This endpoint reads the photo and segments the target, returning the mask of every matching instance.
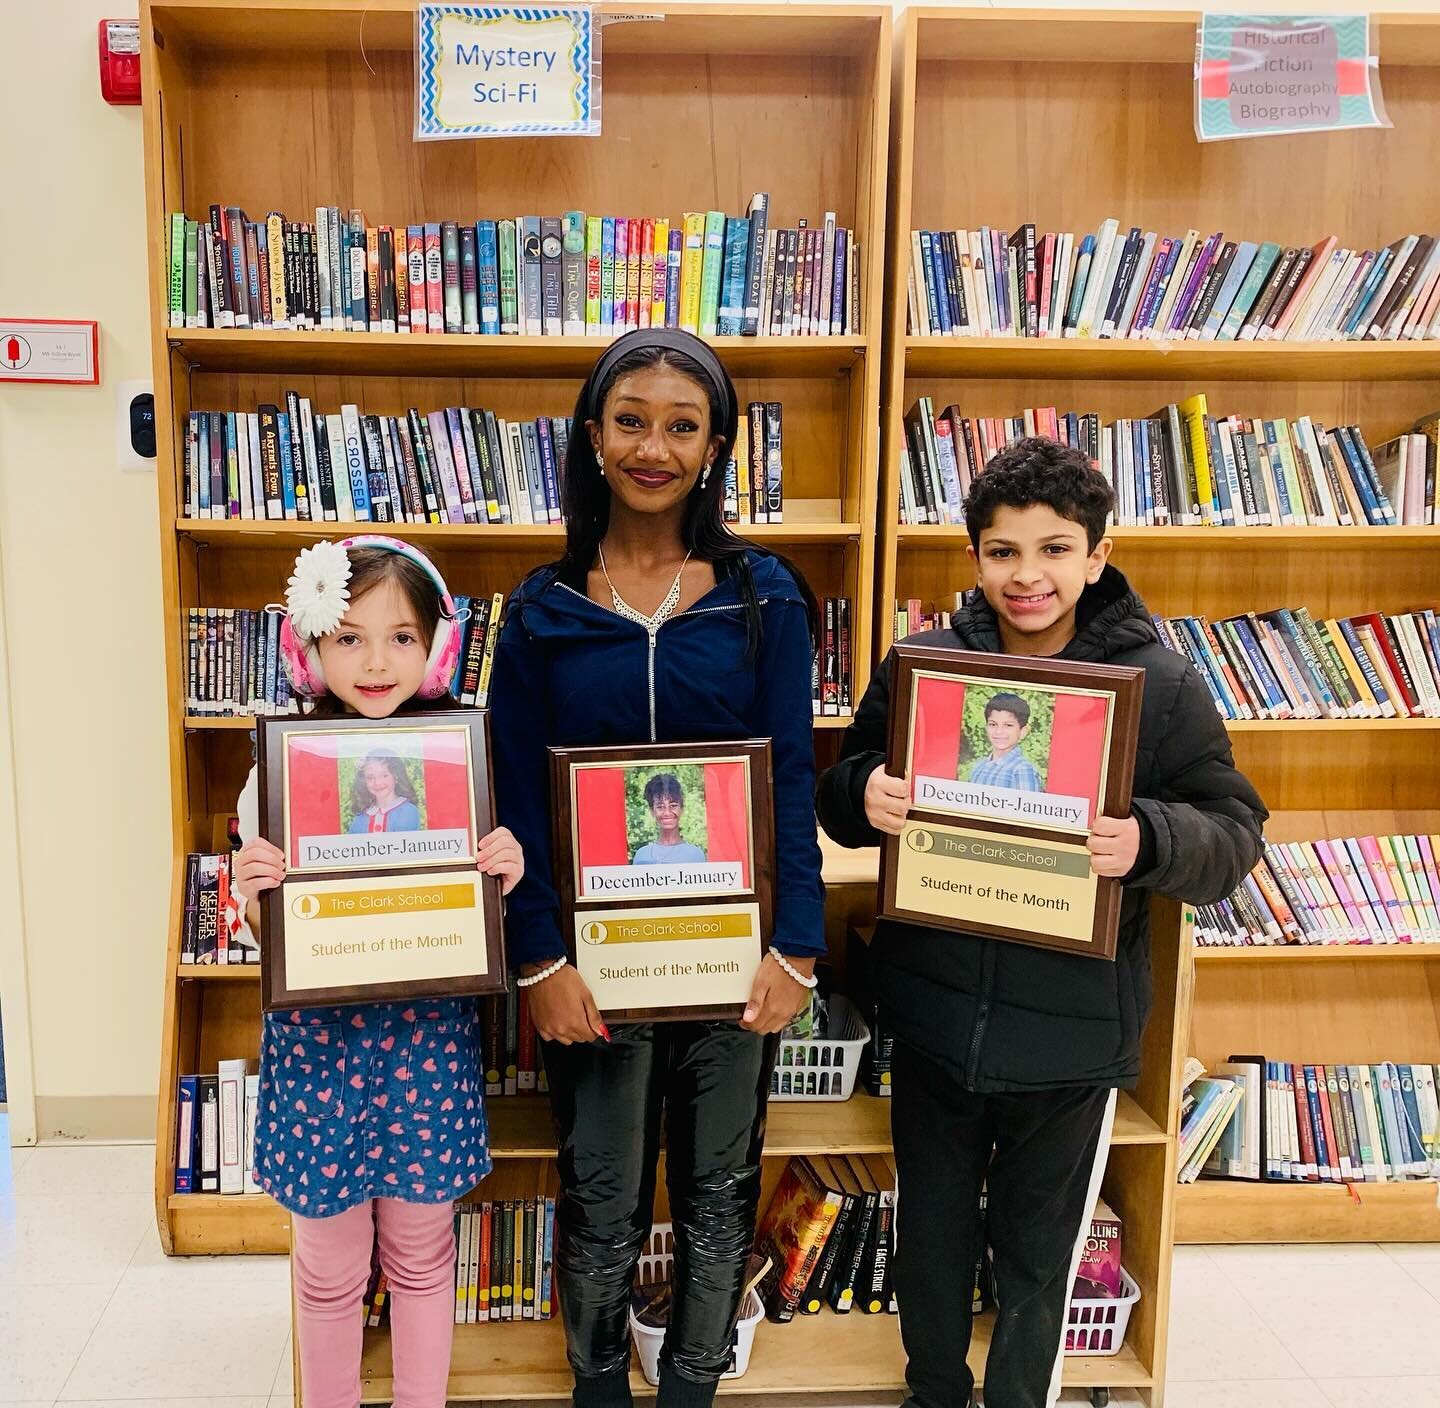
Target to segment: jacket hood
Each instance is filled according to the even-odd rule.
[[[1084,589],[1076,610],[1076,635],[1057,655],[1057,659],[1101,663],[1126,655],[1142,646],[1158,642],[1158,636],[1144,603],[1119,570],[1107,564],[1098,580]],[[964,649],[997,653],[1002,650],[996,613],[978,589],[971,593],[962,609],[953,616],[951,628]]]

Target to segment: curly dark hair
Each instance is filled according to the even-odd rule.
[[[647,781],[643,793],[645,802],[652,810],[659,801],[667,798],[684,807],[684,794],[682,786],[677,777],[670,773],[657,773]]]
[[[981,533],[990,526],[999,507],[1025,508],[1039,503],[1048,506],[1058,515],[1085,527],[1089,551],[1093,551],[1104,535],[1107,519],[1114,505],[1114,491],[1085,454],[1044,437],[1026,437],[1000,451],[973,481],[965,503],[966,527],[972,544],[978,549]]]

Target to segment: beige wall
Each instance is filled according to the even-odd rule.
[[[17,819],[19,903],[0,859],[0,966],[7,1030],[19,1015],[18,983],[28,970],[30,1056],[40,1136],[150,1132],[157,1076],[170,838],[155,474],[121,472],[114,453],[115,383],[151,375],[145,268],[141,109],[106,105],[98,92],[97,20],[135,7],[88,0],[5,4],[0,22],[0,83],[9,120],[0,132],[0,316],[96,319],[101,326],[100,387],[0,386],[0,572],[11,741],[0,738],[0,773],[12,771],[14,811],[0,822],[0,847],[6,843],[6,821]]]
[[[116,380],[150,376],[140,110],[108,107],[98,95],[95,24],[105,15],[134,9],[90,0],[6,3],[0,23],[0,79],[8,125],[0,129],[0,183],[6,216],[0,222],[0,316],[97,318],[102,328],[100,388],[0,387],[0,995],[6,1000],[7,1054],[13,1084],[21,1093],[32,1074],[39,1137],[149,1132],[158,1065],[169,841],[157,515],[153,475],[118,471],[112,447]],[[1347,9],[1339,0],[1284,0],[1270,9]],[[1433,10],[1428,0],[1394,0],[1392,10]],[[15,1111],[15,1137],[27,1135],[23,1103]],[[1137,0],[1123,8],[1192,8]],[[23,1021],[22,990],[28,985],[29,1032]]]

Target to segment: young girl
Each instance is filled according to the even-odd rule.
[[[348,829],[349,833],[416,831],[422,829],[416,794],[405,765],[399,758],[381,751],[373,751],[367,755],[356,775],[352,796],[354,815]]]
[[[542,1039],[559,1139],[558,1281],[577,1408],[629,1408],[627,1312],[633,1270],[651,1225],[661,1118],[665,1111],[670,1212],[676,1235],[673,1310],[661,1356],[658,1408],[705,1408],[726,1368],[759,1193],[765,1102],[777,1034],[806,1002],[815,958],[824,951],[820,857],[816,836],[811,691],[813,600],[793,569],[731,533],[723,521],[724,469],[737,429],[737,397],[730,379],[708,345],[680,331],[654,329],[627,333],[602,353],[577,400],[562,492],[567,536],[564,558],[532,575],[514,594],[495,659],[493,716],[499,804],[532,861],[511,902],[507,930],[509,957],[528,986],[532,1015]],[[679,1022],[606,1029],[585,983],[568,963],[550,867],[551,812],[547,746],[755,738],[772,739],[776,857],[775,928],[741,1023]]]
[[[292,1214],[298,1346],[306,1408],[356,1408],[360,1396],[361,1308],[375,1243],[390,1287],[395,1408],[444,1408],[453,1326],[453,1203],[490,1171],[473,997],[306,1008],[264,1018],[256,1160],[258,1181]],[[290,582],[281,641],[287,671],[298,693],[318,698],[318,713],[381,719],[403,708],[449,707],[446,691],[460,645],[455,606],[437,570],[421,552],[399,540],[374,536],[318,545],[301,553]],[[238,806],[242,844],[234,876],[255,924],[258,895],[282,883],[286,869],[284,853],[258,834],[256,775],[253,769]],[[510,831],[499,827],[480,841],[478,867],[500,878],[507,893],[524,873],[523,856]]]

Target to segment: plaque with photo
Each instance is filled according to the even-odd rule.
[[[1143,685],[1143,670],[897,644],[887,770],[910,781],[909,813],[899,837],[886,837],[882,855],[883,915],[1097,957],[1114,959],[1121,897],[1120,882],[1092,874],[1086,843],[1096,816],[1128,816]]]
[[[623,748],[551,748],[556,877],[571,956],[608,1022],[740,1018],[771,932],[773,897],[773,812],[768,739],[730,743],[662,744]]]
[[[379,719],[295,717],[263,719],[257,733],[262,832],[286,854],[286,879],[263,897],[262,985],[265,1010],[322,1003],[393,1000],[499,992],[506,987],[499,882],[476,869],[479,840],[492,829],[494,811],[489,770],[488,713],[466,710]]]

